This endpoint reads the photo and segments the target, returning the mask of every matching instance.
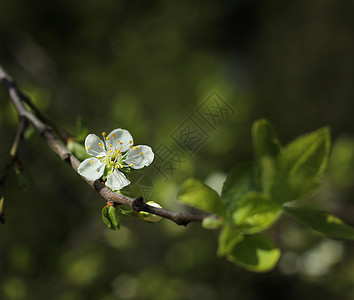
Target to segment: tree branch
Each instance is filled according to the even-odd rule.
[[[50,147],[63,161],[67,163],[77,172],[80,162],[64,145],[53,133],[48,123],[39,111],[33,104],[17,87],[13,80],[0,65],[0,78],[7,89],[11,100],[19,116],[20,120],[26,120],[30,122],[40,134]],[[157,208],[146,204],[141,197],[136,199],[119,194],[106,187],[100,180],[90,181],[81,176],[89,185],[93,188],[108,202],[113,202],[117,204],[123,204],[128,206],[137,211],[142,211],[154,214],[170,220],[177,224],[186,226],[190,222],[201,222],[204,218],[213,215],[205,214],[199,214],[183,213],[171,211],[161,208]],[[26,103],[36,113],[34,114],[27,109],[24,103]],[[56,130],[56,131],[60,137],[60,132],[65,132]],[[61,136],[61,137],[65,142],[67,140]]]

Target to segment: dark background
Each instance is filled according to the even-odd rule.
[[[136,194],[144,193],[144,186],[152,189],[152,198],[168,209],[187,210],[175,201],[178,188],[187,177],[196,176],[219,190],[226,173],[237,163],[252,159],[251,126],[254,120],[264,117],[272,122],[281,141],[285,144],[298,135],[326,125],[330,125],[334,145],[329,167],[321,190],[309,200],[310,204],[331,211],[353,226],[354,138],[353,107],[354,85],[354,1],[226,1],[115,1],[111,0],[75,1],[12,0],[0,2],[0,62],[48,118],[75,135],[77,116],[82,116],[91,132],[98,134],[120,127],[130,130],[137,144],[149,144],[154,150],[165,141],[183,157],[183,165],[165,178],[155,174],[153,165],[143,171],[144,182],[135,186]],[[325,239],[316,233],[308,231],[284,217],[268,233],[283,250],[282,260],[272,272],[261,274],[247,272],[216,256],[217,232],[202,229],[199,224],[191,224],[185,229],[165,220],[153,225],[138,220],[124,221],[120,232],[109,231],[101,220],[100,212],[105,203],[83,180],[53,154],[38,134],[34,133],[21,147],[20,154],[30,184],[26,191],[19,188],[16,175],[12,172],[6,185],[5,202],[6,224],[0,228],[0,299],[197,299],[321,299],[354,299],[354,274],[353,243]],[[5,90],[0,89],[0,163],[4,167],[19,122]],[[191,157],[174,144],[171,135],[189,117],[193,117],[210,136]],[[235,110],[235,114],[220,121],[216,129],[212,129],[196,115],[196,109],[215,91]]]

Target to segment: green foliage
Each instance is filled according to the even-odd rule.
[[[202,227],[206,229],[217,229],[221,228],[223,223],[222,219],[217,218],[213,217],[207,217],[203,219],[202,223]]]
[[[254,233],[259,232],[265,230],[271,226],[278,218],[281,215],[282,207],[280,204],[262,193],[250,192],[240,199],[236,208],[232,214],[232,218],[234,223],[239,230],[245,233]]]
[[[219,239],[218,256],[224,256],[230,261],[248,270],[259,272],[267,271],[273,268],[279,259],[280,251],[271,240],[259,233],[269,228],[282,215],[283,209],[292,217],[305,226],[318,231],[329,237],[344,239],[354,239],[354,229],[336,217],[324,212],[302,208],[290,209],[282,205],[287,202],[297,200],[309,195],[320,186],[320,177],[323,173],[327,164],[330,148],[330,138],[329,129],[325,127],[297,138],[283,148],[276,138],[272,127],[267,120],[262,119],[254,123],[252,130],[255,157],[255,161],[238,165],[233,168],[224,183],[221,196],[198,180],[190,179],[185,182],[179,194],[179,199],[184,203],[223,217],[220,221],[212,216],[205,219],[202,224],[205,229],[217,229],[223,226]]]
[[[287,214],[295,219],[304,226],[319,232],[331,238],[340,239],[345,239],[354,240],[354,228],[346,224],[341,220],[337,217],[326,212],[318,210],[307,208],[284,208],[284,210]]]
[[[311,133],[301,136],[282,149],[278,156],[274,157],[265,156],[260,160],[261,180],[262,189],[273,198],[281,203],[292,201],[307,196],[320,186],[319,178],[322,174],[327,164],[330,146],[329,128],[325,127]]]
[[[113,230],[119,230],[120,228],[120,222],[118,212],[116,207],[113,206],[115,205],[106,205],[102,210],[102,219],[104,223],[105,223],[107,227]]]
[[[220,200],[220,196],[212,189],[203,183],[199,180],[192,178],[186,181],[182,186],[177,196],[179,200],[185,204],[192,206],[205,211],[211,213],[219,215],[223,215],[225,210]]]
[[[245,163],[236,166],[231,171],[224,182],[222,190],[221,199],[228,212],[233,210],[233,209],[237,204],[240,199],[246,194],[251,191],[260,191],[260,187],[256,184],[256,180],[254,172],[254,163]]]
[[[268,121],[264,119],[259,120],[255,121],[252,127],[252,134],[255,153],[256,158],[260,158],[266,155],[268,155],[272,157],[276,157],[280,151],[281,147],[280,142],[276,139],[275,134],[273,128]]]
[[[265,272],[271,270],[275,266],[279,259],[281,254],[280,250],[278,249],[272,241],[265,236],[260,234],[256,234],[252,235],[242,235],[243,239],[237,243],[230,253],[226,256],[228,260],[247,269],[251,271],[260,272]]]
[[[218,255],[223,256],[225,255],[228,260],[248,270],[256,272],[264,272],[272,269],[279,260],[281,252],[270,239],[261,234],[247,235],[240,234],[237,229],[225,226],[220,235],[218,251]]]

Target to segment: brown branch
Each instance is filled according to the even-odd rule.
[[[22,92],[17,87],[15,83],[12,79],[0,65],[0,77],[8,91],[10,98],[16,109],[20,119],[28,120],[33,125],[50,147],[61,159],[69,164],[77,172],[80,162],[62,143],[53,133],[50,126],[49,126],[44,117],[37,117],[42,116],[29,99],[23,96]],[[117,204],[123,204],[132,208],[136,211],[142,211],[154,214],[170,220],[179,225],[186,225],[190,222],[201,222],[204,218],[213,215],[205,214],[195,214],[175,212],[164,209],[151,206],[144,203],[142,198],[138,198],[136,199],[114,192],[98,180],[90,181],[82,177],[89,185],[93,188],[108,202],[113,202]],[[36,116],[25,107],[24,102],[28,104],[29,102],[32,110],[36,112]]]

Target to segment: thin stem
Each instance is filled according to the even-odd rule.
[[[22,92],[18,89],[15,83],[12,79],[0,65],[0,77],[8,91],[11,100],[14,105],[19,117],[29,121],[33,125],[50,147],[61,159],[69,164],[77,173],[80,162],[63,144],[52,132],[50,127],[44,117],[38,117],[42,115],[34,105],[28,98],[23,96]],[[90,181],[81,176],[89,185],[93,188],[108,202],[113,202],[117,204],[123,204],[128,206],[137,211],[142,211],[154,214],[170,220],[179,225],[186,225],[190,222],[201,222],[204,218],[213,215],[203,214],[193,214],[170,211],[162,208],[158,208],[148,205],[140,198],[135,199],[116,193],[111,190],[98,180]],[[36,115],[31,112],[25,107],[24,102],[32,108]]]

